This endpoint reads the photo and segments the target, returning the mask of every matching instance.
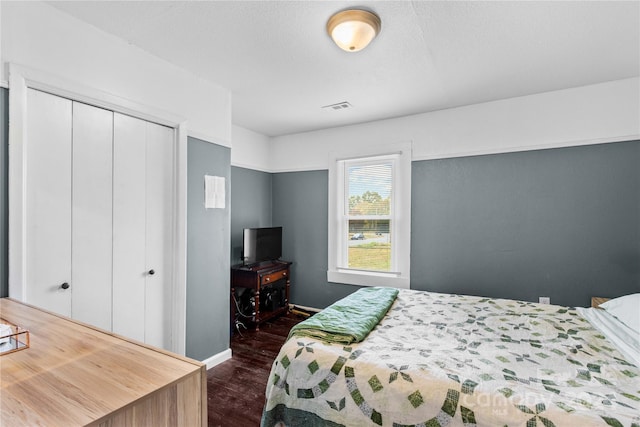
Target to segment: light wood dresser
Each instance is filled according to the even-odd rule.
[[[35,425],[58,426],[186,426],[207,426],[206,367],[202,363],[130,340],[7,298],[1,298],[0,303],[0,317],[6,321],[28,329],[30,334],[30,347],[13,353],[0,355],[0,426]]]
[[[591,307],[598,308],[599,308],[599,305],[604,303],[610,299],[611,298],[599,297],[592,297],[591,300]]]

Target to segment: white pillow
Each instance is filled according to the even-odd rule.
[[[640,333],[640,293],[636,293],[609,300],[609,301],[599,305],[599,307],[604,309],[633,330]]]

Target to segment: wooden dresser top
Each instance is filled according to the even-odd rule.
[[[10,354],[0,355],[0,404],[1,412],[0,425],[85,425],[96,421],[161,388],[176,382],[193,372],[204,368],[202,363],[124,338],[7,298],[1,298],[0,303],[0,317],[30,331],[30,347]]]
[[[609,300],[609,298],[601,297],[592,297],[591,300],[591,307],[598,308],[599,308],[599,305]]]

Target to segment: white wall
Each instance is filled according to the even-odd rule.
[[[11,62],[42,72],[131,101],[182,117],[187,120],[189,135],[225,146],[231,146],[231,96],[228,90],[203,80],[188,72],[72,17],[44,3],[38,2],[1,2],[0,54],[0,82],[9,80],[7,63]]]
[[[271,172],[328,169],[328,153],[346,147],[363,147],[408,141],[413,141],[413,160],[421,160],[528,150],[640,139],[640,78],[632,78],[593,85],[485,103],[392,119],[272,138],[269,164]]]
[[[4,69],[3,62],[1,58],[3,58],[2,51],[3,53],[2,44],[2,10],[3,8],[2,3],[0,0],[0,87],[8,88],[8,82],[5,77],[3,73],[4,73]]]
[[[264,135],[236,125],[232,125],[232,138],[231,165],[255,170],[269,172],[270,168],[269,162],[270,158],[269,152],[270,148],[270,138]]]

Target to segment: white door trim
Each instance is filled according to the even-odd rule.
[[[174,215],[174,267],[173,294],[171,351],[184,355],[186,350],[186,222],[187,196],[187,122],[183,117],[152,106],[142,104],[93,88],[75,83],[58,76],[12,63],[9,68],[9,296],[25,302],[24,278],[26,266],[25,237],[25,174],[27,165],[23,147],[27,141],[27,89],[31,88],[128,115],[173,128],[176,136],[175,152]]]

